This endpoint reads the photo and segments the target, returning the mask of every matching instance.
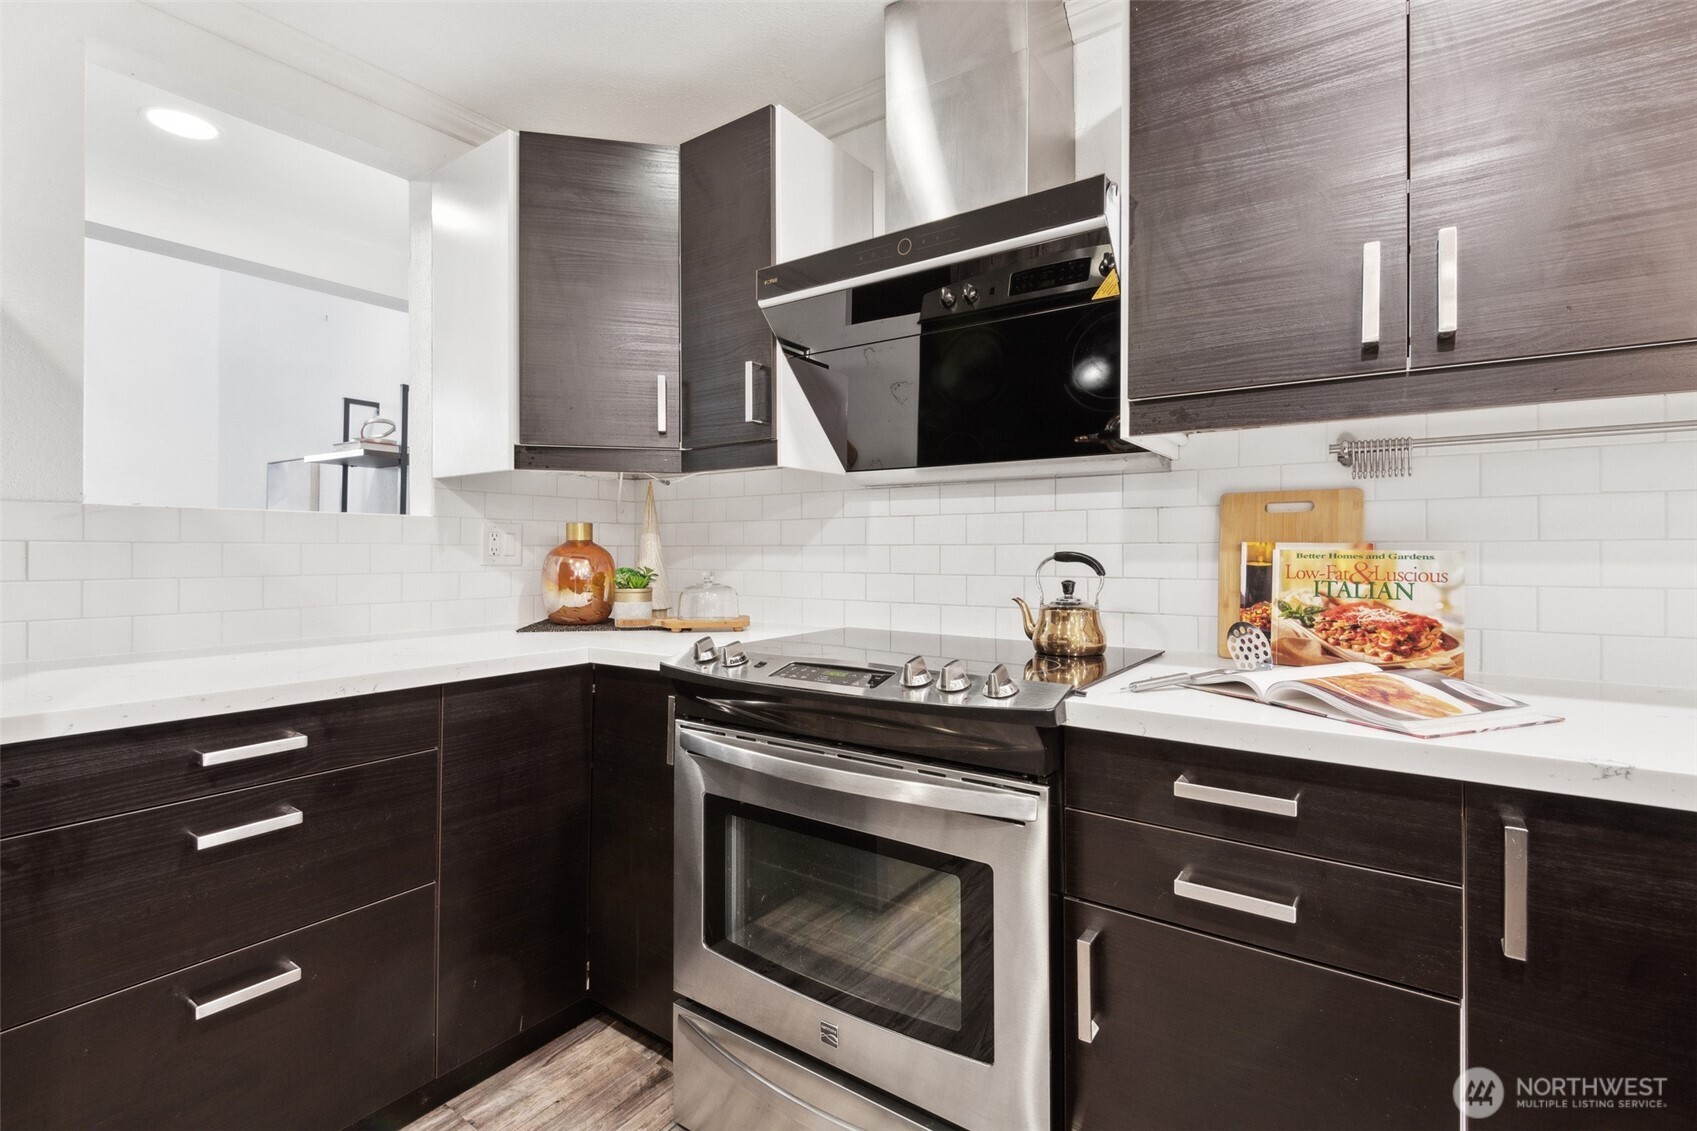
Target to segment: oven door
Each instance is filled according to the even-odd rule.
[[[1048,1126],[1050,1105],[1048,972],[1049,820],[1047,788],[682,722],[674,732],[676,766],[675,967],[677,992],[941,1117],[974,1128]]]

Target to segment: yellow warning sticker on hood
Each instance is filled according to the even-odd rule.
[[[1092,296],[1092,300],[1119,297],[1120,291],[1117,268],[1111,268],[1101,284]]]

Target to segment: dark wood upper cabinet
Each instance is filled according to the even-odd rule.
[[[1126,284],[1129,389],[1134,399],[1403,369],[1406,338],[1406,32],[1403,0],[1287,3],[1209,2],[1142,2],[1131,5],[1128,116],[1129,263]],[[1362,345],[1365,244],[1378,245],[1377,347]]]
[[[518,240],[519,280],[519,444],[526,446],[600,448],[680,448],[681,424],[678,414],[678,151],[674,147],[525,133],[519,136]]]
[[[1413,365],[1418,366],[1506,359],[1697,338],[1697,48],[1697,6],[1686,0],[1558,0],[1529,4],[1514,0],[1414,0],[1410,16],[1410,114]],[[1440,337],[1437,294],[1438,232],[1456,228],[1456,323],[1453,336]]]
[[[740,465],[774,462],[774,343],[770,330],[755,301],[755,272],[773,263],[775,108],[766,107],[681,145],[679,159],[682,307],[681,347],[683,444],[691,453],[731,445],[761,444],[763,450],[742,453]]]
[[[587,666],[449,685],[444,693],[439,938],[439,998],[437,1074],[445,1073],[585,998],[587,880],[588,876],[591,677]]]
[[[670,683],[656,673],[596,668],[592,787],[592,842],[588,924],[591,993],[595,1000],[668,1042],[671,1035],[673,928],[672,884],[673,806],[672,765],[668,762]]]
[[[1693,813],[1470,785],[1466,790],[1467,1065],[1495,1071],[1508,1092],[1505,1102],[1482,1126],[1492,1128],[1688,1128],[1697,1123],[1697,814]],[[1643,1083],[1636,1098],[1661,1104],[1625,1110],[1566,1103],[1549,1092],[1551,1078]],[[1538,1106],[1519,1106],[1517,1080],[1545,1081]]]

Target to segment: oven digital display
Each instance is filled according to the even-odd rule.
[[[886,671],[829,666],[802,662],[793,662],[774,672],[772,677],[837,687],[876,688],[892,674]]]
[[[1083,282],[1090,278],[1090,258],[1082,258],[1028,269],[1016,272],[1010,278],[1009,295],[1018,295]]]

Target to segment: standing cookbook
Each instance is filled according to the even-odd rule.
[[[1386,670],[1421,670],[1456,679],[1465,677],[1465,628],[1463,606],[1464,554],[1458,551],[1393,549],[1329,544],[1280,544],[1273,548],[1270,593],[1271,640],[1275,664],[1284,665],[1359,663]]]

